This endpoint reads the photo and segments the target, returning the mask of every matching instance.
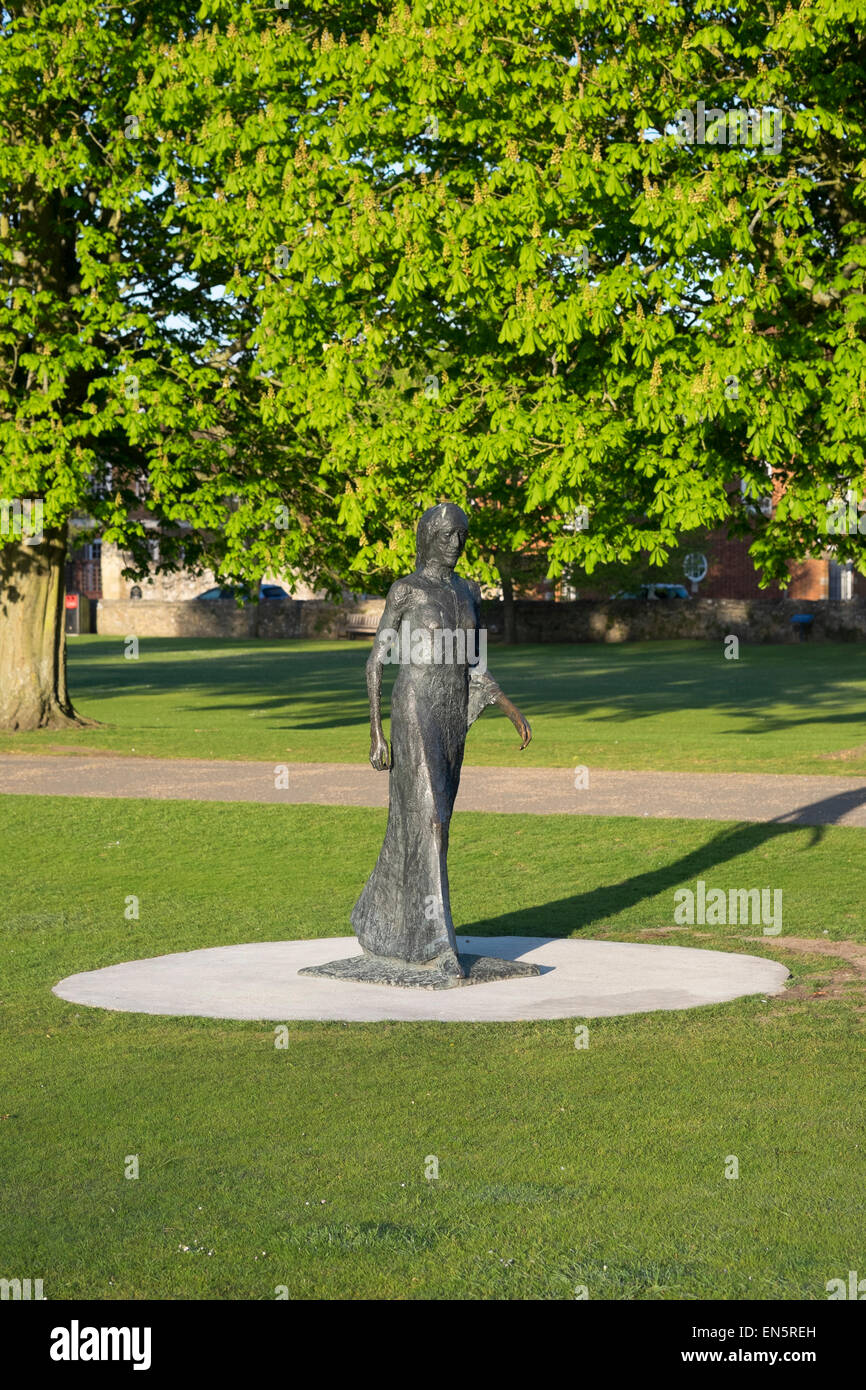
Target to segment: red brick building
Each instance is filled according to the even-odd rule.
[[[785,592],[775,583],[761,589],[759,573],[749,553],[750,539],[730,536],[726,527],[722,526],[706,535],[691,548],[705,556],[708,564],[706,576],[693,591],[703,598],[734,599],[777,599],[782,597],[805,601],[836,600],[842,601],[866,597],[866,577],[855,572],[851,564],[838,565],[830,548],[823,555],[790,565],[792,579]],[[779,500],[784,490],[784,481],[778,474],[771,483],[772,495],[749,507],[753,511],[769,511]],[[602,596],[581,587],[581,598]],[[554,585],[543,585],[540,590],[549,589],[553,595]],[[561,589],[557,587],[556,596],[562,597]],[[681,582],[690,584],[682,575]]]
[[[759,575],[749,554],[749,540],[729,537],[724,528],[710,534],[701,548],[708,561],[708,573],[698,587],[701,597],[745,599],[783,597],[783,591],[775,584],[762,589],[759,583]],[[848,567],[837,565],[830,555],[819,558],[811,558],[791,566],[792,580],[784,596],[801,600],[846,599],[866,596],[866,579]]]

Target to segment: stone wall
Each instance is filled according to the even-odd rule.
[[[152,637],[173,637],[180,636],[237,638],[250,636],[250,611],[236,606],[232,601],[205,602],[157,600],[102,600],[98,602],[96,616],[96,632],[101,635]]]
[[[518,641],[523,642],[574,642],[617,643],[627,641],[683,639],[723,640],[729,634],[757,644],[799,641],[797,628],[790,622],[793,615],[806,612],[814,616],[806,640],[866,640],[866,600],[838,601],[695,599],[691,600],[554,602],[525,600],[516,601]],[[383,599],[368,599],[349,605],[311,599],[274,601],[238,608],[233,601],[100,601],[97,606],[96,629],[99,634],[122,636],[330,639],[344,637],[347,613],[366,612],[381,617]],[[495,600],[482,600],[482,622],[494,642],[502,635],[502,602]]]
[[[517,635],[520,642],[617,642],[693,638],[719,641],[730,634],[754,643],[798,642],[798,629],[790,622],[793,615],[808,612],[813,618],[806,640],[866,640],[866,600],[826,601],[747,599],[694,599],[690,600],[537,602],[517,600]],[[502,633],[502,604],[494,601],[482,602],[482,619],[494,641]]]
[[[96,613],[96,630],[98,634],[118,636],[260,638],[335,638],[344,636],[346,618],[349,612],[374,612],[378,622],[385,600],[364,600],[352,605],[335,604],[324,600],[268,600],[257,605],[237,606],[233,600],[174,601],[152,600],[103,600],[98,603]]]

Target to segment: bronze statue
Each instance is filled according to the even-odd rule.
[[[301,972],[432,988],[538,973],[535,966],[495,958],[459,955],[449,901],[447,858],[450,821],[458,789],[467,731],[485,707],[496,704],[510,717],[525,749],[532,737],[530,725],[486,671],[486,634],[479,627],[480,586],[453,573],[467,540],[468,518],[458,506],[445,502],[425,511],[417,527],[416,570],[392,584],[367,665],[371,731],[370,763],[378,771],[390,770],[388,827],[378,860],[350,916],[365,955]],[[382,665],[393,660],[400,664],[391,699],[391,751],[384,736],[381,717]]]

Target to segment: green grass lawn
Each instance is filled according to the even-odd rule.
[[[520,764],[631,769],[826,773],[866,773],[866,645],[847,644],[741,647],[739,661],[725,660],[722,644],[679,642],[622,645],[540,645],[489,649],[490,669],[534,725],[534,741],[519,759]],[[139,660],[124,660],[122,638],[84,637],[70,640],[70,685],[80,711],[105,723],[99,730],[0,736],[0,752],[104,750],[135,755],[280,761],[365,762],[370,747],[364,669],[368,642],[236,642],[181,639],[141,639]],[[490,710],[471,732],[466,761],[482,765],[518,765],[518,743],[510,723]]]
[[[500,1024],[291,1024],[288,1050],[275,1049],[273,1025],[113,1014],[62,1002],[49,989],[62,976],[126,959],[234,942],[349,934],[348,913],[381,844],[385,813],[365,809],[7,797],[2,804],[0,1135],[0,1275],[43,1278],[46,1297],[270,1299],[282,1284],[293,1298],[571,1299],[582,1284],[593,1299],[824,1299],[826,1281],[863,1268],[866,1198],[863,1127],[864,1003],[862,981],[833,979],[837,960],[785,950],[785,936],[864,941],[866,831],[636,819],[457,814],[452,831],[452,898],[458,925],[467,931],[649,940],[743,950],[783,960],[796,972],[793,991],[701,1009],[590,1021],[588,1049],[575,1050],[572,1022]],[[741,927],[672,932],[674,889],[701,877],[719,887],[770,885],[784,890],[783,936],[745,944]],[[583,660],[628,668],[636,653],[562,652],[559,679]],[[242,688],[251,702],[267,652],[254,653]],[[511,673],[528,684],[528,653],[515,654]],[[334,647],[330,658],[358,665],[364,654]],[[129,894],[140,898],[140,921],[123,919]],[[126,1155],[139,1156],[140,1179],[124,1179]],[[423,1176],[428,1155],[439,1159],[439,1181]],[[724,1178],[728,1155],[739,1158],[739,1179]],[[668,670],[685,670],[686,656],[667,652]],[[278,650],[270,658],[285,667],[298,657]]]

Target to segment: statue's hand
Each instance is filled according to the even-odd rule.
[[[532,737],[532,732],[531,727],[527,719],[515,707],[514,714],[511,720],[521,739],[520,751],[526,748]]]
[[[380,771],[389,769],[391,765],[391,759],[388,744],[383,735],[379,733],[371,737],[370,762],[375,770]]]
[[[502,695],[497,702],[517,731],[521,739],[520,752],[528,745],[532,737],[531,727],[528,721],[511,701],[506,696]]]

